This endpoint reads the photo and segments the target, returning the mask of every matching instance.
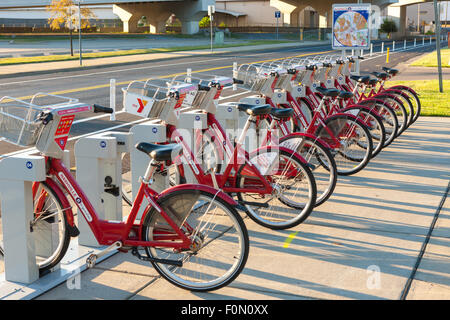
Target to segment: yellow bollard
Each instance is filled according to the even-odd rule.
[[[390,48],[388,46],[387,50],[386,61],[386,63],[389,63],[389,54]]]

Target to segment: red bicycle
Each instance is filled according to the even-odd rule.
[[[239,138],[233,144],[229,139],[225,131],[214,115],[215,106],[212,101],[204,97],[200,99],[208,106],[200,112],[207,113],[207,128],[194,138],[197,148],[193,151],[183,131],[178,129],[176,121],[165,120],[166,130],[166,142],[176,142],[183,147],[183,156],[176,160],[177,175],[181,180],[173,183],[183,183],[186,179],[186,169],[190,170],[198,183],[215,187],[227,193],[236,195],[238,204],[254,221],[266,227],[274,229],[284,229],[293,227],[304,221],[313,210],[317,195],[315,180],[305,160],[299,155],[286,147],[266,146],[257,149],[249,153],[244,150],[242,146],[250,125],[258,117],[269,113],[272,109],[269,105],[257,106],[253,105],[237,104],[231,107],[238,108],[247,114],[248,118]],[[204,93],[213,98],[219,94],[222,89],[222,83],[213,80],[210,86],[196,85],[199,92]],[[171,112],[164,109],[172,109],[174,104],[168,104],[160,109],[161,114],[167,115]],[[200,96],[196,95],[192,105],[198,107]],[[151,89],[151,84],[146,83],[144,90],[147,94]],[[158,116],[154,112],[151,116]],[[222,164],[227,161],[223,169]],[[157,92],[162,92],[158,87]]]
[[[28,135],[27,145],[36,144],[37,148],[46,159],[47,180],[33,183],[34,218],[30,226],[35,237],[36,247],[36,260],[42,275],[52,269],[65,255],[71,238],[80,235],[74,221],[74,215],[67,194],[78,207],[78,219],[82,217],[86,220],[99,244],[110,246],[102,252],[118,249],[123,252],[131,251],[137,258],[151,263],[162,277],[175,285],[188,290],[199,291],[215,290],[228,284],[236,278],[244,267],[248,256],[249,241],[246,227],[236,210],[237,203],[226,194],[209,186],[194,184],[186,184],[173,187],[158,193],[151,189],[152,177],[157,167],[179,155],[182,149],[178,144],[160,145],[145,143],[139,143],[136,148],[151,157],[147,169],[141,180],[141,184],[130,214],[125,221],[110,221],[99,219],[94,208],[81,188],[61,160],[65,144],[59,141],[66,141],[75,116],[88,112],[102,112],[111,113],[112,109],[99,106],[78,104],[45,109],[29,107],[28,116],[23,120],[25,130],[31,124],[35,133]],[[10,119],[17,118],[18,106],[10,108],[9,114],[7,106],[2,108],[1,128],[13,133],[13,128],[6,128],[12,123]],[[96,254],[88,257],[88,265],[95,265]],[[146,199],[142,217],[138,222],[136,218]],[[21,145],[9,135],[7,141]]]

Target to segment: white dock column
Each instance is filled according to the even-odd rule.
[[[88,198],[94,208],[99,219],[106,220],[122,221],[122,198],[121,194],[122,180],[122,167],[121,156],[123,152],[127,152],[131,145],[131,133],[112,132],[111,131],[95,135],[82,138],[75,143],[75,153],[77,170],[76,177],[78,183]],[[79,242],[82,245],[98,247],[99,245],[88,224],[80,213],[78,216],[78,227],[80,231]]]
[[[0,195],[2,216],[3,241],[5,257],[5,279],[9,281],[15,281],[28,284],[36,281],[39,277],[39,272],[36,260],[36,250],[35,240],[36,234],[32,231],[31,224],[34,218],[34,210],[32,190],[32,185],[34,181],[43,181],[46,179],[45,168],[45,161],[44,157],[38,156],[11,156],[0,161]]]

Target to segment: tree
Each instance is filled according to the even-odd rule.
[[[55,30],[59,30],[63,26],[69,29],[70,36],[71,54],[73,57],[72,33],[73,29],[77,29],[79,25],[79,16],[78,7],[73,0],[52,0],[52,3],[47,7],[47,11],[51,12],[51,16],[48,20],[51,29]],[[81,29],[90,27],[90,23],[89,19],[96,18],[95,14],[87,7],[83,7],[81,10]]]
[[[393,20],[385,19],[381,25],[380,28],[380,32],[385,33],[389,36],[387,37],[390,38],[391,37],[391,33],[396,32],[398,31],[395,23]]]
[[[209,16],[206,16],[202,18],[199,23],[199,27],[209,27],[210,25],[210,20]]]

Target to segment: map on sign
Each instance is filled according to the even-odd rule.
[[[332,29],[333,36],[332,45],[333,49],[365,49],[369,48],[370,42],[370,27],[369,18],[371,9],[370,4],[333,4],[333,31]]]

